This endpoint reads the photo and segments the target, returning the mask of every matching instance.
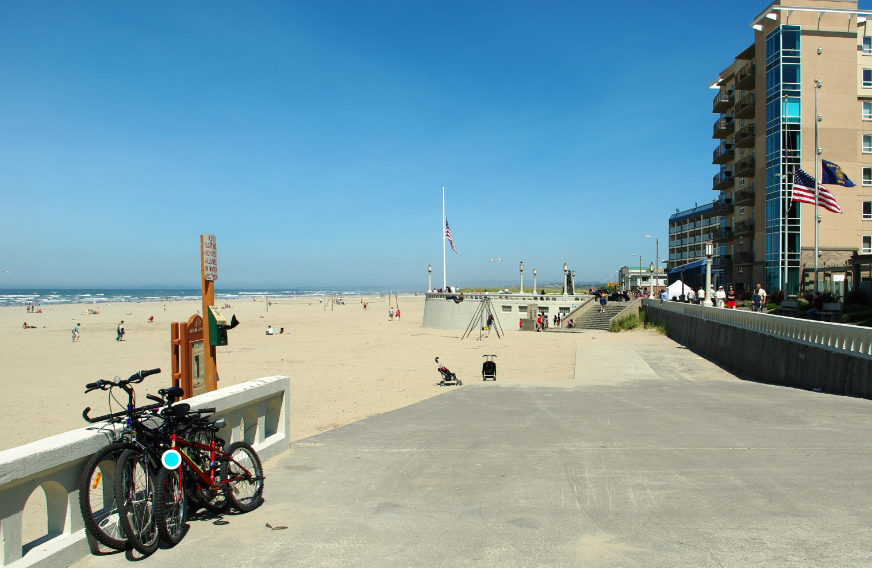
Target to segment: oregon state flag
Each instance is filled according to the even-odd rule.
[[[826,160],[822,160],[822,174],[819,183],[827,185],[831,185],[833,184],[848,187],[854,187],[855,185],[845,174],[840,166],[832,162]]]

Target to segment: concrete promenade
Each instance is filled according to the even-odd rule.
[[[533,369],[525,380],[499,375],[496,383],[484,383],[463,375],[464,387],[425,401],[296,442],[291,451],[267,462],[266,503],[252,514],[224,516],[217,525],[208,520],[191,520],[189,535],[176,549],[159,551],[138,566],[335,567],[491,567],[858,566],[872,566],[872,449],[872,401],[817,393],[740,380],[670,340],[647,332],[621,333],[588,332],[576,334],[579,345],[574,378],[538,382]],[[123,554],[86,558],[77,567],[128,566]],[[265,523],[289,528],[271,532]]]

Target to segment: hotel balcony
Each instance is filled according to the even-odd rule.
[[[756,196],[755,186],[752,180],[752,184],[750,188],[735,191],[733,195],[735,205],[754,204]]]
[[[749,233],[753,233],[755,229],[755,223],[753,220],[749,220],[735,224],[734,235],[741,235]]]
[[[733,232],[732,227],[716,227],[712,229],[712,241],[728,241],[733,239]]]
[[[754,146],[756,139],[756,127],[754,122],[751,122],[739,129],[734,138],[735,147],[740,148],[746,148]]]
[[[713,126],[713,134],[712,138],[717,139],[724,139],[728,135],[734,131],[734,121],[732,117],[726,116],[722,116],[716,120]]]
[[[739,252],[734,255],[734,264],[739,265],[745,265],[754,263],[754,253],[750,252]]]
[[[753,61],[748,63],[740,69],[737,75],[736,88],[742,90],[751,90],[755,88],[756,69],[756,65]]]
[[[728,189],[732,187],[734,182],[733,172],[728,170],[720,173],[713,175],[713,190],[718,191]]]
[[[723,255],[713,259],[713,268],[730,268],[733,264],[732,255]]]
[[[734,152],[733,145],[723,142],[713,151],[713,157],[712,164],[724,164],[734,159]]]
[[[734,205],[732,199],[726,199],[722,201],[720,200],[713,201],[713,213],[721,215],[725,215],[729,213],[732,213],[734,209]]]
[[[748,156],[742,158],[736,162],[735,171],[735,175],[739,177],[750,177],[754,176],[756,167],[756,161],[754,155]]]
[[[733,106],[734,100],[734,95],[733,91],[723,90],[719,90],[713,100],[713,112],[718,113],[723,113]]]
[[[736,103],[735,118],[740,119],[746,119],[755,117],[756,99],[756,93],[746,93],[740,97]]]

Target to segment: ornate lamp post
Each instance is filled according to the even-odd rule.
[[[705,285],[706,301],[710,302],[712,297],[711,282],[712,257],[713,255],[713,243],[711,241],[704,243],[704,251],[706,259],[706,270]]]
[[[570,292],[573,296],[575,293],[575,280],[576,272],[573,270],[571,274],[572,278],[571,292]]]
[[[428,287],[427,291],[428,293],[432,291],[432,265],[428,265]]]
[[[654,297],[653,293],[654,285],[654,279],[653,279],[655,267],[653,262],[649,264],[650,277],[649,275],[650,283],[650,293],[649,297]]]
[[[536,294],[537,294],[537,269],[534,268],[533,272],[534,280],[534,288],[533,293]]]
[[[523,294],[523,277],[524,265],[522,261],[521,260],[519,268],[520,272],[520,293]]]
[[[567,295],[567,279],[568,265],[564,262],[563,269],[564,274],[563,285],[563,296]]]

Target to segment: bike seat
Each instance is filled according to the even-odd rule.
[[[158,393],[165,398],[178,399],[184,396],[184,390],[179,387],[171,387],[159,390]]]
[[[190,413],[191,408],[189,404],[185,403],[179,403],[165,409],[163,413],[164,415],[176,417],[182,417]]]
[[[226,421],[223,417],[207,424],[207,427],[216,431],[220,430],[226,426]]]

